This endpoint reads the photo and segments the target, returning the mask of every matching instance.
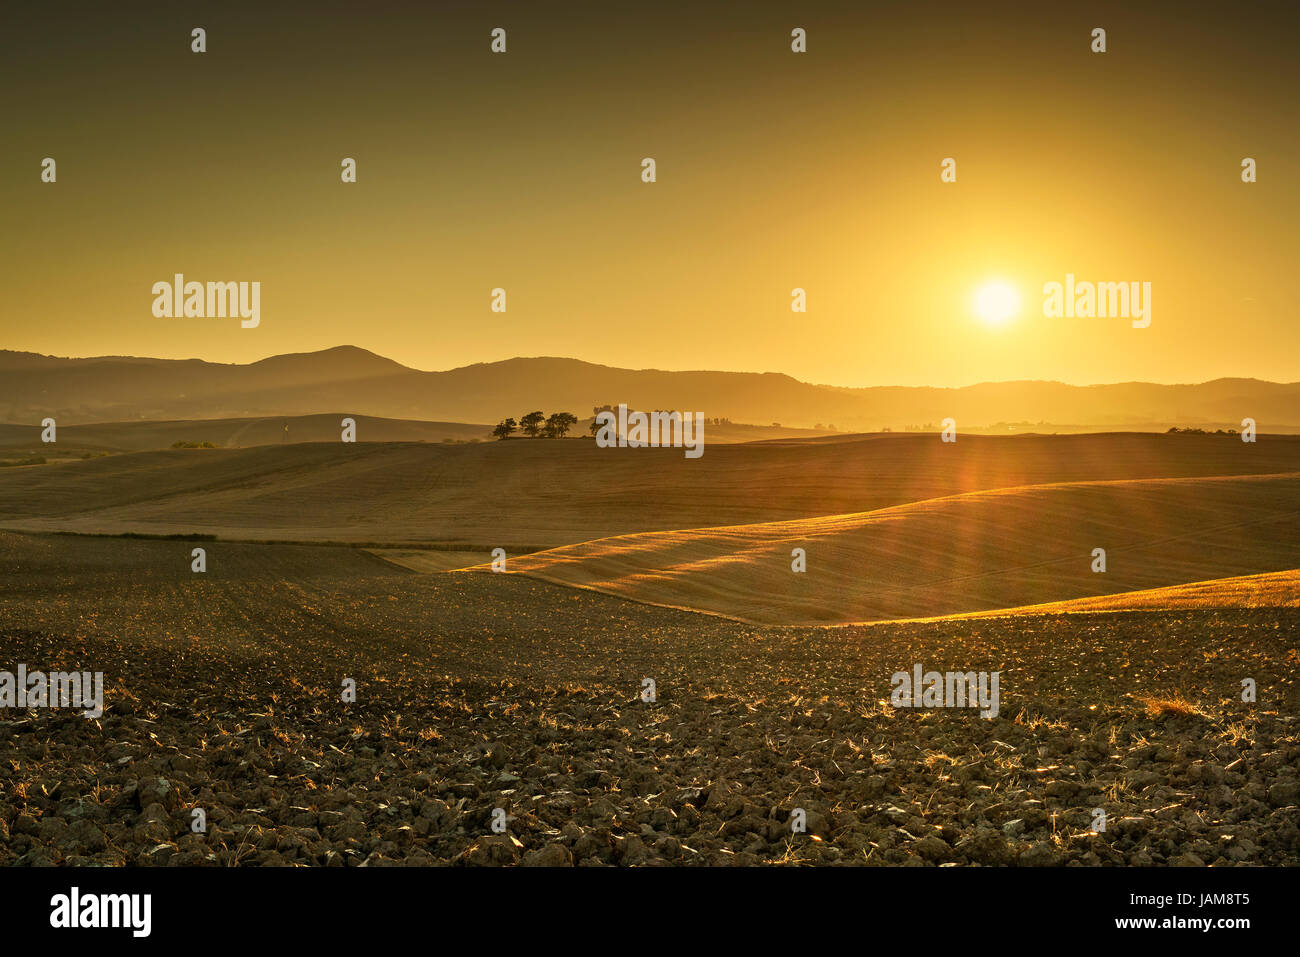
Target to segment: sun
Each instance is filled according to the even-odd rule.
[[[975,313],[985,323],[992,326],[999,326],[1005,323],[1020,311],[1020,295],[1016,287],[1007,281],[996,279],[985,283],[975,292],[974,305]]]

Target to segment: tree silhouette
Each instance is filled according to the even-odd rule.
[[[492,434],[499,439],[503,440],[517,430],[517,422],[512,418],[506,418],[493,428]]]
[[[547,438],[563,438],[571,427],[576,424],[578,420],[576,416],[568,412],[557,412],[548,417],[545,426],[544,433]]]
[[[522,417],[519,424],[526,435],[532,438],[538,437],[541,433],[545,416],[542,411],[534,411]]]

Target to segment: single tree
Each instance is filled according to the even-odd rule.
[[[577,423],[577,417],[570,412],[557,412],[548,417],[545,427],[545,434],[547,438],[563,438],[571,427]]]
[[[534,411],[522,417],[519,424],[525,434],[531,438],[535,438],[539,436],[542,430],[545,414],[541,411]]]
[[[492,434],[499,439],[503,440],[517,430],[517,422],[512,418],[506,418],[499,423],[494,428]]]

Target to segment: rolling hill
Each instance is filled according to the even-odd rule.
[[[91,423],[78,425],[59,424],[55,445],[42,445],[39,425],[0,424],[0,449],[19,450],[33,454],[54,455],[66,451],[130,452],[169,449],[177,442],[208,443],[219,448],[249,448],[258,446],[340,441],[340,423],[347,413],[300,416],[224,419],[205,419]],[[359,435],[372,442],[431,442],[489,440],[492,426],[483,424],[390,419],[353,415]]]
[[[1102,428],[1161,431],[1171,426],[1237,427],[1249,415],[1267,432],[1300,431],[1300,383],[1280,384],[1251,379],[1223,379],[1187,386],[1138,383],[1080,386],[1051,382],[986,383],[953,389],[898,387],[844,388],[804,383],[784,374],[620,369],[566,358],[516,358],[436,372],[419,371],[355,347],[344,346],[313,353],[277,356],[245,365],[129,357],[61,358],[0,350],[0,422],[32,425],[51,415],[63,425],[137,420],[238,419],[311,415],[345,409],[357,415],[442,422],[495,422],[526,409],[569,410],[585,419],[595,406],[625,402],[634,408],[697,411],[709,418],[807,428],[826,423],[851,432],[935,425],[953,416],[961,429],[996,428],[1001,431],[1094,431]]]
[[[259,540],[337,541],[544,548],[633,533],[795,520],[864,512],[967,492],[1047,483],[1263,474],[1300,471],[1300,437],[1268,437],[1253,445],[1228,436],[1137,434],[993,437],[965,436],[951,445],[932,435],[891,434],[709,446],[702,458],[688,461],[678,449],[599,449],[589,440],[492,442],[469,445],[410,443],[306,443],[238,449],[165,450],[115,455],[0,471],[0,526],[45,531],[176,533],[199,532]]]
[[[1274,475],[1047,484],[972,492],[866,512],[780,522],[618,536],[520,556],[509,562],[508,571],[650,603],[709,612],[761,624],[830,624],[935,616],[1036,604],[1061,599],[1133,591],[1226,576],[1300,568],[1300,471]],[[1104,548],[1108,567],[1103,574],[1091,570],[1094,548]],[[793,549],[805,550],[806,572],[792,572]]]
[[[248,448],[264,445],[279,445],[318,442],[339,442],[342,418],[349,417],[355,421],[359,440],[367,442],[458,442],[493,441],[492,425],[373,417],[342,411],[326,414],[226,419],[201,419],[92,423],[77,425],[59,424],[56,444],[48,445],[41,442],[41,425],[0,424],[0,450],[47,456],[69,455],[85,451],[100,452],[149,451],[171,448],[175,442],[208,443],[219,448]],[[709,444],[720,444],[824,436],[825,431],[729,423],[708,426],[706,437]],[[581,423],[568,438],[585,436]],[[523,436],[513,436],[510,441],[523,441]]]
[[[1135,611],[1230,608],[1300,608],[1300,568],[1285,571],[1228,577],[1155,588],[1075,599],[946,617],[980,618],[993,616],[1063,614],[1099,614]]]

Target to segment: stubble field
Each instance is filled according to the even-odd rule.
[[[96,721],[67,710],[5,711],[0,785],[0,864],[582,864],[1300,864],[1300,727],[1297,723],[1298,608],[1216,608],[1078,615],[1033,615],[833,628],[764,627],[630,602],[508,574],[415,574],[353,548],[302,545],[247,545],[0,533],[0,638],[6,665],[103,671],[106,712]],[[920,662],[928,669],[1001,671],[1001,712],[990,720],[960,709],[906,710],[889,705],[890,675]],[[209,547],[209,574],[189,572],[190,547]],[[1257,682],[1258,702],[1241,701],[1242,678]],[[807,833],[791,832],[793,809],[807,812]],[[357,702],[341,702],[343,679],[356,680]],[[206,814],[206,834],[191,831],[194,808]],[[508,815],[505,834],[491,830],[495,808]],[[657,701],[641,700],[644,678],[654,679]],[[1106,812],[1105,832],[1090,830],[1096,808]]]

